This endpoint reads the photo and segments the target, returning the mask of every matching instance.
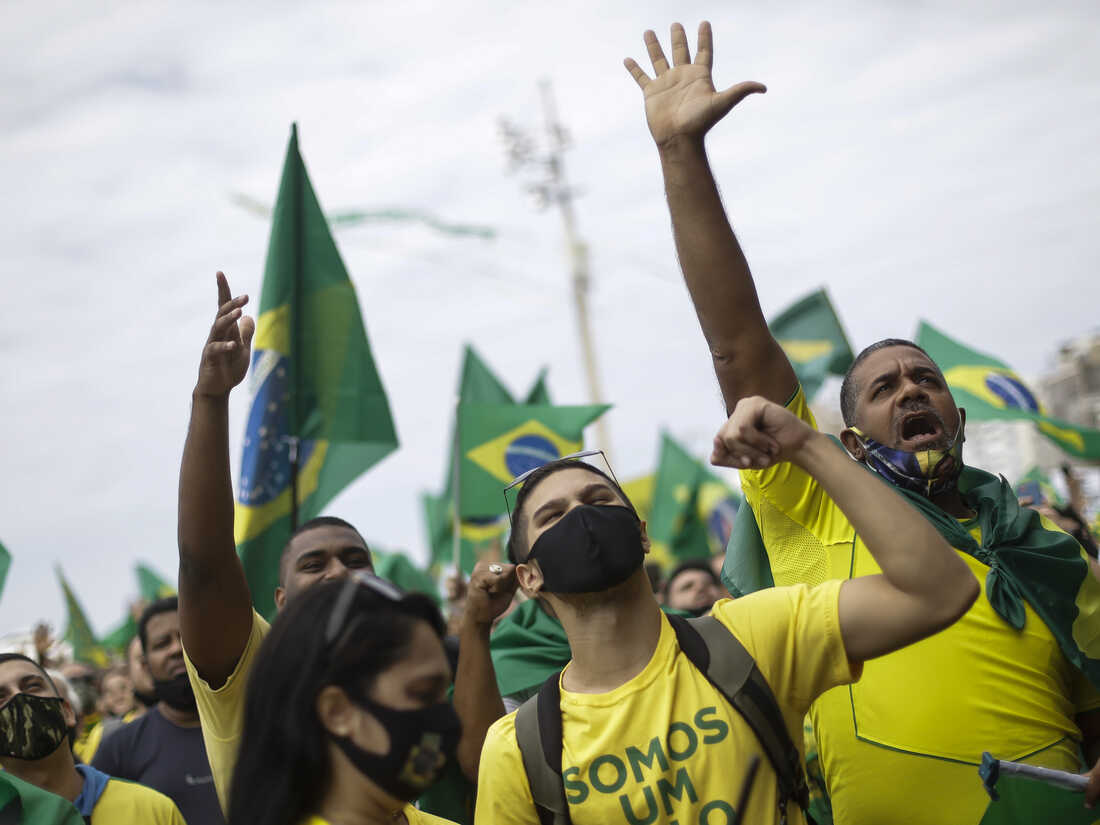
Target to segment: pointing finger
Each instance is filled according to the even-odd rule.
[[[647,30],[644,35],[644,39],[656,76],[660,76],[668,71],[669,66],[661,47],[655,34],[652,30]]]
[[[219,271],[216,274],[216,278],[218,293],[218,303],[220,307],[230,300],[231,294],[227,279],[223,272]]]

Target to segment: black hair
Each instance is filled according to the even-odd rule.
[[[10,652],[8,653],[0,653],[0,665],[10,661],[25,661],[31,663],[40,672],[57,696],[66,699],[68,698],[62,696],[56,684],[42,665],[38,662],[31,658],[19,653]]]
[[[153,616],[164,613],[179,611],[178,596],[171,596],[159,599],[148,605],[142,613],[138,621],[138,636],[141,642],[142,652],[147,653],[148,647],[147,624]]]
[[[520,488],[513,508],[511,530],[507,546],[508,559],[513,564],[521,563],[527,556],[526,538],[527,532],[522,515],[522,511],[527,498],[543,480],[557,472],[568,469],[580,469],[588,471],[605,479],[636,516],[638,515],[635,507],[619,484],[609,475],[593,465],[573,459],[559,459],[543,465],[533,472],[524,482]],[[520,552],[524,554],[520,560]]]
[[[856,357],[846,372],[844,376],[840,392],[840,404],[842,416],[845,426],[849,427],[855,425],[857,401],[859,389],[853,377],[854,372],[861,363],[873,353],[885,348],[902,346],[914,349],[922,353],[935,365],[935,362],[921,346],[907,339],[887,338],[876,342],[863,349]]]
[[[720,577],[716,575],[710,564],[708,559],[699,558],[684,561],[672,570],[665,581],[666,592],[671,586],[675,578],[684,572],[697,570],[705,572],[715,585],[724,590]]]
[[[347,580],[319,583],[286,604],[259,649],[249,676],[239,754],[230,789],[227,822],[239,825],[296,825],[315,813],[331,773],[327,732],[316,712],[316,699],[326,685],[337,685],[361,695],[368,693],[376,677],[405,656],[417,621],[426,621],[442,640],[445,625],[438,609],[429,597],[413,592],[394,602],[364,586],[357,587],[340,634],[330,645],[325,638],[331,614]]]
[[[286,541],[281,553],[279,563],[279,582],[281,586],[285,586],[285,578],[286,574],[285,565],[293,540],[299,535],[316,528],[328,526],[342,527],[350,530],[357,535],[367,549],[368,556],[370,556],[369,546],[358,530],[350,522],[335,516],[319,516],[309,520],[297,527]]]

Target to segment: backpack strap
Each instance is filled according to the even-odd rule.
[[[692,619],[668,615],[682,651],[693,664],[741,715],[756,736],[776,774],[779,793],[780,822],[786,822],[786,805],[793,800],[805,812],[809,803],[809,793],[800,754],[789,734],[781,710],[772,690],[750,654],[736,637],[714,617],[708,616]]]
[[[541,825],[572,825],[565,793],[562,774],[562,748],[563,738],[560,702],[560,670],[545,681],[536,695],[524,702],[516,712],[515,725],[516,736],[532,796]]]

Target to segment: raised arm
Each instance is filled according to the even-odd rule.
[[[743,82],[717,92],[712,79],[713,44],[710,24],[704,21],[699,27],[697,52],[693,63],[690,58],[686,35],[679,22],[671,26],[672,64],[670,68],[654,32],[646,30],[644,38],[656,77],[651,78],[629,57],[624,64],[643,91],[648,124],[659,151],[678,258],[711,355],[729,414],[740,398],[756,394],[783,404],[793,392],[798,381],[783,351],[772,336],[760,307],[750,269],[727,217],[705,153],[704,138],[709,129],[746,96],[767,91],[761,83]]]
[[[514,565],[479,561],[471,576],[461,630],[458,666],[455,678],[453,704],[463,724],[463,730],[458,749],[459,766],[471,781],[477,782],[480,757],[487,731],[496,720],[505,715],[505,709],[497,684],[490,652],[490,637],[494,621],[509,607],[517,586]]]
[[[839,621],[848,657],[856,662],[880,656],[917,641],[949,626],[966,612],[980,593],[977,581],[957,552],[945,541],[937,530],[895,491],[783,407],[762,397],[743,398],[716,438],[711,462],[740,469],[763,468],[782,461],[791,461],[816,478],[847,517],[883,571],[880,575],[865,576],[847,580],[840,589]]]
[[[251,340],[255,329],[253,319],[241,315],[248,296],[232,298],[226,278],[217,272],[218,312],[202,352],[198,380],[193,392],[190,422],[181,465],[178,520],[179,568],[179,608],[183,646],[200,675],[215,689],[231,675],[245,647],[251,629],[252,599],[234,543],[234,508],[228,445],[228,399],[231,389],[242,381],[249,365]]]

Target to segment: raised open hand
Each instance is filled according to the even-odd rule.
[[[648,29],[643,36],[656,77],[651,79],[632,58],[625,58],[624,65],[644,92],[646,115],[651,134],[659,147],[676,138],[683,137],[701,140],[708,130],[749,94],[766,92],[765,85],[750,81],[739,83],[721,92],[716,91],[712,77],[713,44],[710,23],[704,20],[699,26],[697,50],[694,63],[690,58],[686,35],[682,25],[676,22],[670,27],[673,63],[670,67],[654,32]]]
[[[798,451],[816,431],[784,407],[759,396],[742,398],[715,438],[711,460],[712,464],[740,469],[762,469],[783,461],[794,460]]]
[[[255,321],[249,317],[242,317],[242,308],[248,301],[248,295],[232,297],[226,277],[220,270],[217,274],[218,298],[219,308],[202,353],[197,384],[195,390],[196,394],[208,396],[224,396],[243,379],[249,366],[251,341],[255,330]]]

